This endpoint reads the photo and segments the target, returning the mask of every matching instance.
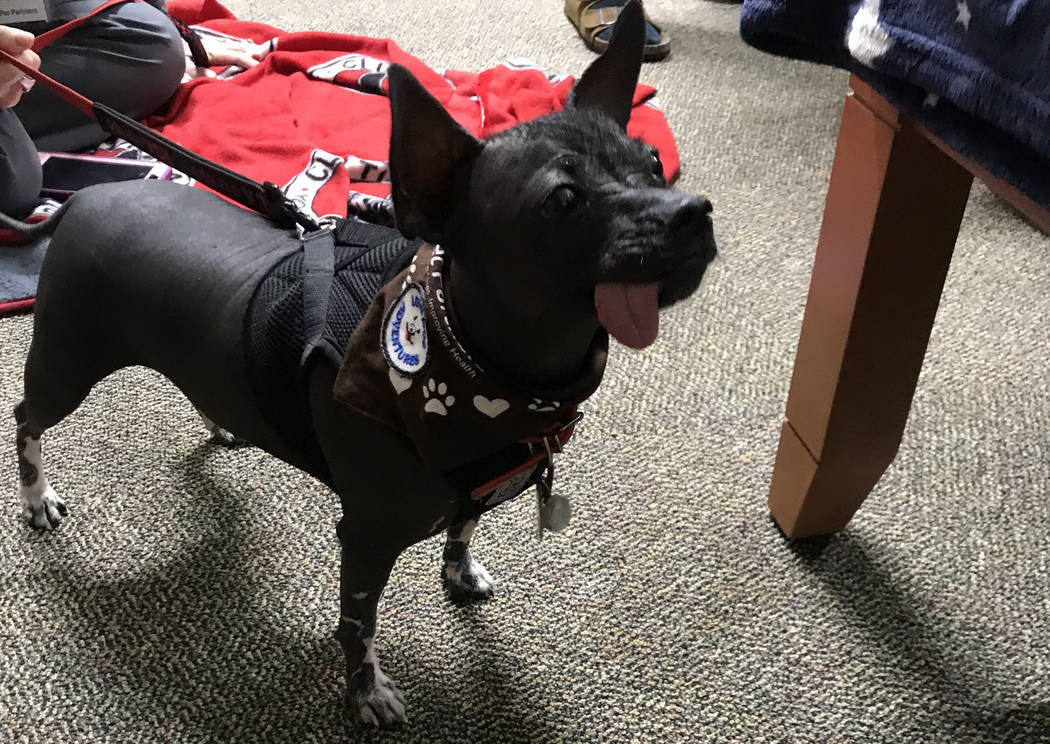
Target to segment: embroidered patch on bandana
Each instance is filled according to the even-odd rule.
[[[381,347],[387,362],[391,368],[403,375],[412,376],[420,373],[425,367],[428,360],[428,341],[425,311],[424,289],[419,283],[409,282],[398,297],[388,308],[382,326]]]

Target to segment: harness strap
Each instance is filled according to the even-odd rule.
[[[334,273],[334,259],[335,238],[333,229],[327,227],[305,234],[302,239],[304,255],[303,264],[303,334],[305,343],[299,369],[305,369],[308,360],[317,352],[323,353],[338,366],[342,361],[342,353],[331,344],[325,333],[327,324]]]
[[[394,247],[398,252],[396,258],[390,261],[380,277],[380,287],[385,286],[410,264],[421,242],[419,239],[408,239],[398,233],[391,239],[391,227],[370,223],[354,217],[336,220],[335,239],[337,245],[344,246],[350,245],[361,246],[362,250],[349,260],[354,261],[365,251],[375,249],[384,252]]]
[[[359,245],[367,247],[381,246],[390,241],[391,229],[387,227],[366,222],[348,216],[348,218],[337,220],[335,231],[335,240],[340,245]]]
[[[346,264],[352,264],[369,251],[387,249],[395,245],[405,244],[397,257],[385,271],[381,279],[381,286],[387,283],[402,269],[401,264],[407,265],[410,250],[413,254],[418,241],[411,241],[401,237],[390,239],[390,229],[351,218],[337,219],[334,226],[307,233],[302,238],[303,254],[303,351],[300,361],[301,370],[317,351],[322,353],[339,367],[343,354],[327,331],[333,286],[337,267],[335,263],[335,246],[350,247],[355,249],[341,259]]]

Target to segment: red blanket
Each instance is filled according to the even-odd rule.
[[[382,197],[390,193],[385,181],[390,121],[385,71],[391,62],[406,66],[466,129],[481,139],[520,122],[563,108],[572,85],[572,77],[552,78],[536,67],[503,64],[479,73],[436,70],[400,49],[392,40],[317,32],[288,33],[266,25],[238,20],[215,0],[171,0],[168,11],[190,24],[259,43],[272,41],[274,48],[259,65],[229,79],[201,78],[185,83],[165,110],[146,122],[169,138],[259,181],[268,180],[302,194],[317,215],[346,214],[347,193],[351,190]],[[638,86],[629,133],[658,147],[669,179],[678,173],[679,158],[665,118],[656,105],[653,87]]]

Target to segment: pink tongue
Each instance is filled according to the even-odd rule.
[[[595,289],[595,304],[599,321],[611,335],[621,343],[631,348],[640,349],[647,347],[656,339],[659,327],[658,304],[659,282],[636,284],[612,283],[598,284]]]

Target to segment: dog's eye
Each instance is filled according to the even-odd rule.
[[[579,195],[573,187],[569,186],[559,186],[550,193],[546,200],[544,207],[546,212],[551,216],[562,217],[570,215],[576,211],[580,201]]]
[[[650,148],[650,153],[651,165],[653,174],[658,176],[663,180],[663,167],[657,148]]]

